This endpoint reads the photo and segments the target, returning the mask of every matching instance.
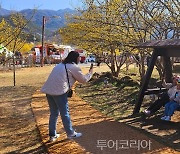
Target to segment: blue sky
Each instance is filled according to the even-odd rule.
[[[14,10],[19,11],[25,9],[34,9],[36,7],[38,9],[44,9],[57,10],[62,9],[69,8],[73,9],[78,6],[81,6],[81,1],[83,0],[0,0],[0,4],[2,8],[10,10]]]

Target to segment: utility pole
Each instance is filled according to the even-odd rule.
[[[43,16],[42,27],[42,45],[41,58],[41,67],[43,67],[44,63],[44,52],[43,54],[44,50],[44,39],[45,25],[45,16]]]
[[[44,63],[44,55],[45,57],[44,53],[45,55],[44,50],[45,52],[44,48],[44,44],[45,30],[46,18],[47,17],[43,16],[42,27],[42,45],[41,58],[41,67],[43,67]],[[51,18],[61,18],[58,16],[51,16],[53,17],[48,17]]]

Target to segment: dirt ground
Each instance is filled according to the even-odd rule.
[[[158,142],[144,134],[130,127],[125,124],[106,117],[82,100],[76,94],[69,100],[70,108],[70,112],[74,128],[83,133],[83,137],[73,140],[67,140],[60,118],[58,123],[57,130],[61,135],[59,139],[55,142],[51,143],[48,142],[48,122],[49,112],[46,99],[44,94],[40,93],[40,88],[47,78],[53,66],[47,66],[49,67],[37,68],[29,68],[17,70],[16,79],[16,87],[12,87],[12,72],[0,72],[0,145],[0,153],[53,153],[63,153],[67,154],[74,153],[83,153],[106,154],[113,153],[111,154],[120,153],[126,154],[134,153],[132,154],[149,153],[179,153],[165,145]],[[102,67],[100,68],[95,68],[95,71],[106,71],[107,68]],[[84,67],[82,71],[87,72],[87,67]]]
[[[31,106],[32,98],[32,93],[33,95],[35,89],[32,87],[25,86],[19,87],[12,87],[8,87],[0,88],[0,154],[11,153],[47,153],[46,147],[42,144],[41,139],[38,128],[37,128]]]
[[[43,142],[47,147],[49,153],[62,153],[66,154],[77,153],[81,153],[106,154],[113,153],[111,154],[120,153],[127,154],[134,153],[132,154],[149,153],[161,153],[165,154],[165,153],[169,154],[178,153],[162,144],[159,143],[153,139],[148,137],[144,134],[129,127],[123,123],[117,122],[110,118],[107,118],[78,97],[76,94],[69,100],[71,116],[74,128],[78,131],[82,132],[83,136],[80,138],[72,140],[68,140],[65,133],[60,119],[58,123],[57,130],[61,135],[59,139],[55,142],[51,143],[47,140],[49,139],[48,134],[48,120],[49,114],[47,102],[44,94],[43,94],[38,91],[33,95],[32,105],[33,111],[35,115],[38,128],[39,128]]]

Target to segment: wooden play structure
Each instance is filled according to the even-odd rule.
[[[172,76],[172,67],[170,59],[170,57],[180,57],[180,39],[167,39],[165,40],[155,40],[143,43],[138,46],[138,48],[153,48],[153,51],[152,56],[150,60],[150,63],[148,68],[140,90],[138,100],[135,105],[134,111],[133,112],[134,114],[139,112],[145,94],[153,94],[158,93],[163,90],[167,90],[165,88],[149,89],[147,89],[152,72],[155,65],[155,63],[158,57],[159,56],[163,57],[163,64],[165,72],[165,78],[166,82],[171,82]]]

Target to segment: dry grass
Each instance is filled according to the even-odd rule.
[[[47,66],[45,67],[37,67],[27,68],[17,69],[16,72],[16,86],[28,86],[41,87],[43,83],[44,83],[48,76],[50,72],[54,66]],[[5,72],[1,71],[0,74],[0,87],[11,86],[13,86],[13,72],[11,71]]]
[[[48,76],[52,69],[55,65],[49,65],[51,66],[39,67],[26,68],[18,69],[16,71],[16,86],[33,86],[38,88],[41,87],[46,80]],[[0,87],[11,86],[13,86],[13,70],[5,72],[4,71],[0,71]],[[105,72],[110,69],[105,65],[104,65],[100,67],[94,67],[94,72]],[[83,65],[82,69],[84,73],[88,73],[87,72],[88,69],[85,68],[89,68],[90,64],[88,66],[88,64],[84,66]]]

